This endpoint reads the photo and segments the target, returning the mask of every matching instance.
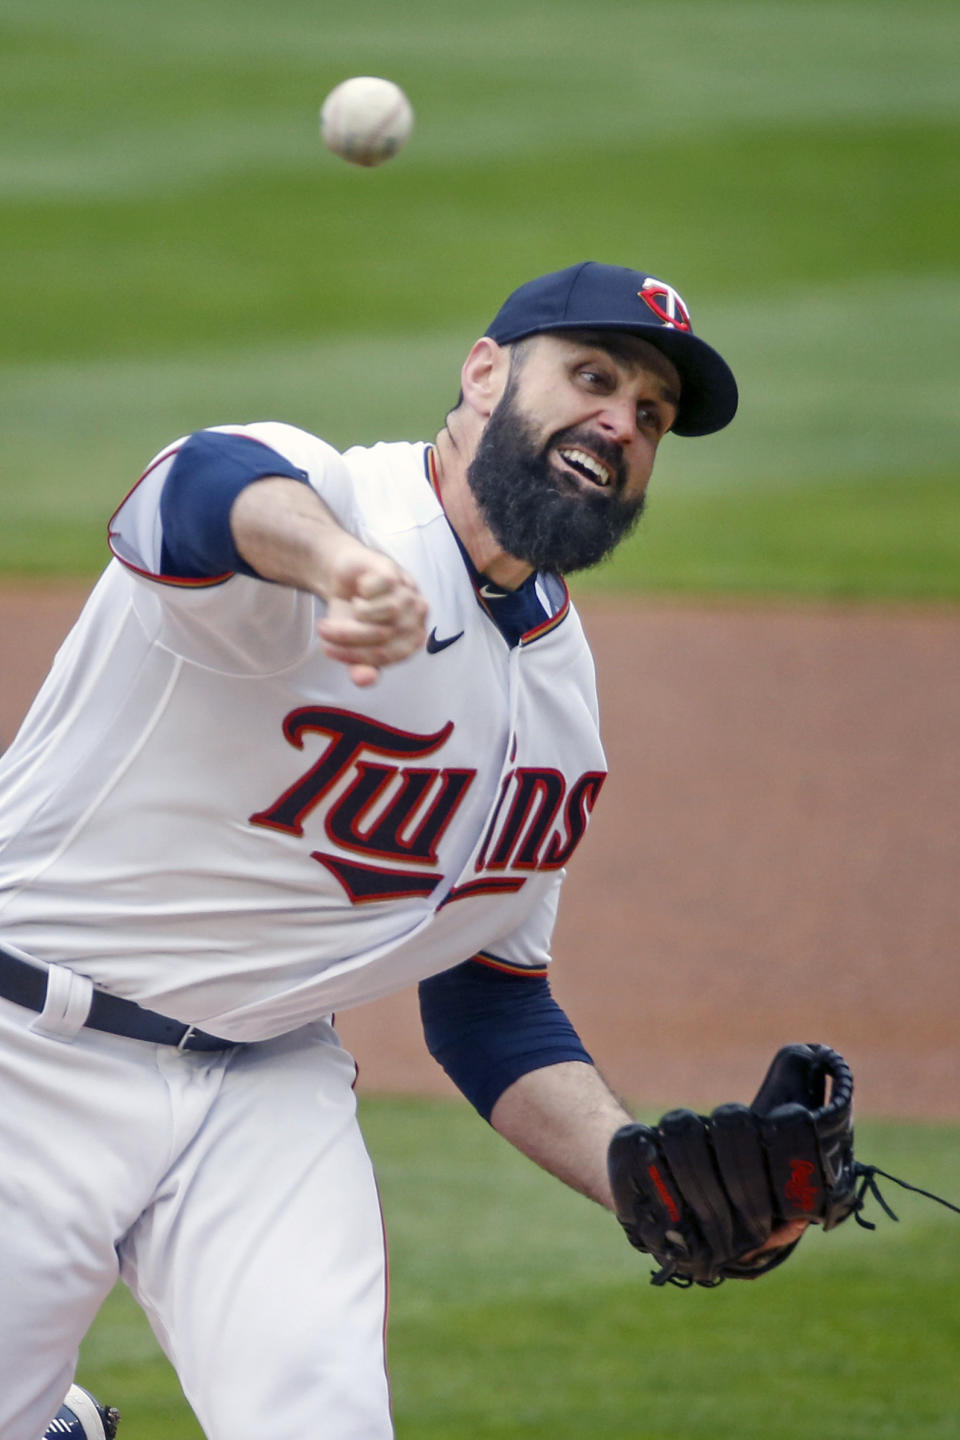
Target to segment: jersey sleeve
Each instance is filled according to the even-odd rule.
[[[477,959],[505,971],[514,971],[520,974],[546,974],[551,961],[551,943],[557,915],[562,884],[566,872],[562,869],[555,872],[549,885],[528,917],[520,927],[491,941],[490,947],[478,953]]]
[[[489,1121],[496,1102],[506,1089],[528,1072],[571,1061],[593,1063],[571,1021],[552,996],[546,973],[509,970],[490,963],[496,958],[487,952],[420,983],[418,992],[423,1030],[429,1052],[485,1120]]]
[[[236,553],[229,527],[229,509],[240,490],[264,476],[279,475],[299,480],[315,489],[344,528],[354,529],[356,518],[350,477],[338,452],[324,442],[291,426],[268,422],[256,425],[210,428],[179,439],[156,456],[111,519],[108,535],[111,552],[134,573],[158,582],[191,587],[224,583],[234,574],[255,574]]]
[[[256,576],[257,572],[245,561],[236,548],[231,525],[232,506],[241,492],[254,482],[267,477],[284,477],[309,486],[307,473],[291,464],[277,450],[250,436],[203,430],[191,436],[177,452],[165,481],[159,503],[162,538],[160,565],[164,577],[200,580],[238,573]]]
[[[358,522],[352,479],[342,458],[331,445],[292,426],[269,422],[251,425],[217,427],[180,438],[156,456],[112,517],[109,528],[109,547],[127,575],[132,603],[147,636],[176,655],[221,673],[240,675],[273,673],[299,661],[315,641],[314,624],[323,602],[311,594],[263,581],[239,560],[229,532],[229,508],[239,489],[263,475],[284,474],[312,486],[341,525],[355,534]]]

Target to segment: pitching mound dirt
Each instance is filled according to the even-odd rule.
[[[748,1097],[775,1048],[787,1040],[824,1041],[845,1053],[857,1075],[859,1113],[960,1117],[957,1016],[960,1011],[960,614],[746,606],[699,607],[645,602],[582,606],[597,659],[610,776],[569,876],[556,937],[554,987],[613,1086],[640,1103],[705,1105]],[[0,586],[0,735],[7,742],[80,605],[87,586]],[[359,1059],[363,1088],[449,1093],[451,1088],[423,1049],[412,993],[340,1017],[342,1034]]]

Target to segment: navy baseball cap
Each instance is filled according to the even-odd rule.
[[[610,330],[637,334],[669,358],[681,377],[682,391],[673,433],[683,436],[701,436],[721,429],[733,419],[738,403],[738,386],[728,365],[715,350],[693,333],[689,310],[674,288],[653,276],[632,269],[588,261],[533,279],[512,292],[485,333],[502,345],[542,332],[572,330]]]

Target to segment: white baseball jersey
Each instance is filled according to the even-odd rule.
[[[488,949],[513,966],[545,965],[564,865],[581,838],[604,777],[592,659],[565,585],[551,576],[539,584],[548,617],[511,649],[488,614],[430,481],[431,448],[421,444],[383,444],[339,453],[317,438],[290,426],[267,423],[223,428],[264,442],[303,471],[345,528],[405,567],[428,600],[431,647],[384,670],[376,687],[355,688],[345,667],[326,658],[313,627],[324,606],[312,595],[238,574],[207,581],[170,581],[161,575],[160,491],[180,443],[159,454],[111,521],[113,555],[0,768],[0,942],[40,961],[61,963],[117,994],[233,1040],[258,1040],[390,992]]]

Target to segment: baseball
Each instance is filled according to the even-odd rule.
[[[320,110],[320,128],[324,143],[333,152],[351,163],[367,167],[375,166],[394,156],[408,140],[413,126],[413,110],[404,92],[394,83],[386,79],[369,76],[357,76],[342,82],[327,95]]]

